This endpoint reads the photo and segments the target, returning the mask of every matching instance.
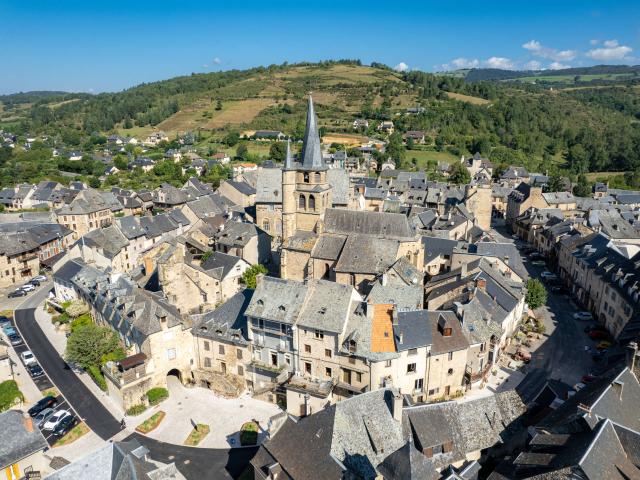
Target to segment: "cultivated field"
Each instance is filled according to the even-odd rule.
[[[452,99],[465,102],[476,105],[486,105],[490,103],[490,101],[479,97],[470,96],[462,94],[451,92],[446,92],[447,96]]]

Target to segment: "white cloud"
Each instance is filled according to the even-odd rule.
[[[510,59],[503,57],[491,57],[482,63],[489,68],[504,69],[514,69],[514,64]]]
[[[468,59],[464,58],[460,57],[462,58],[457,58],[451,61],[451,62],[455,68],[462,69],[475,68],[479,66],[480,64],[479,60],[475,59]]]
[[[541,66],[541,62],[534,60],[532,60],[524,64],[524,69],[527,70],[540,70]]]
[[[603,47],[590,50],[585,54],[589,57],[595,60],[603,61],[624,60],[633,50],[632,48],[624,45],[618,45],[617,41],[613,40],[605,41]]]
[[[219,57],[215,57],[212,61],[213,64],[217,65],[221,64],[221,59]]]
[[[404,72],[408,70],[409,70],[409,66],[404,62],[401,62],[395,66],[394,69],[395,71],[400,72]]]
[[[590,41],[590,45],[594,46],[599,44],[601,42],[597,39],[591,39]]]
[[[558,70],[563,69],[570,68],[570,65],[563,64],[559,62],[553,62],[547,67],[551,70]]]
[[[577,56],[577,52],[574,50],[559,50],[543,46],[538,40],[530,40],[522,45],[523,48],[529,51],[534,55],[543,58],[550,59],[556,61],[568,61],[572,60]]]

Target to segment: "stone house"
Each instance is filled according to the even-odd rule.
[[[269,235],[255,224],[229,220],[223,226],[215,235],[214,240],[214,249],[216,251],[239,257],[252,265],[257,264],[268,264],[271,260],[271,239]]]
[[[220,183],[217,193],[225,197],[235,204],[244,208],[249,207],[254,205],[256,201],[256,189],[244,181],[226,180]]]
[[[505,219],[508,226],[512,227],[518,217],[529,208],[534,207],[540,209],[550,207],[542,193],[542,187],[533,187],[526,183],[522,182],[509,194]]]
[[[39,256],[40,245],[29,232],[19,232],[0,236],[0,288],[22,285],[33,276],[38,274],[40,265]]]
[[[58,223],[70,229],[74,232],[74,239],[78,239],[91,231],[110,225],[113,221],[114,216],[111,206],[100,193],[92,189],[87,189],[79,192],[75,198],[68,204],[64,205],[56,211],[56,218]]]
[[[256,205],[256,224],[272,237],[274,246],[279,245],[282,241],[282,170],[279,168],[260,168],[257,172],[257,179],[255,203]]]

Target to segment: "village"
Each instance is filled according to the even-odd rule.
[[[249,141],[281,143],[284,155],[257,164],[222,153],[199,154],[188,134],[162,154],[162,161],[176,162],[189,178],[181,187],[166,183],[150,189],[103,188],[121,168],[149,173],[158,162],[141,150],[122,166],[105,161],[99,189],[80,181],[21,184],[0,191],[0,289],[5,307],[0,355],[0,381],[17,380],[21,409],[28,410],[43,398],[65,405],[68,430],[46,429],[48,416],[36,425],[12,409],[0,414],[0,430],[16,433],[0,451],[0,469],[42,472],[42,478],[75,479],[88,451],[96,464],[117,450],[122,459],[134,459],[156,478],[188,478],[212,466],[192,459],[182,441],[195,434],[194,447],[222,452],[254,446],[242,467],[258,479],[477,479],[531,478],[560,471],[586,472],[586,478],[636,478],[640,473],[632,458],[640,427],[634,415],[640,398],[636,361],[640,314],[640,193],[596,183],[588,196],[574,196],[571,183],[514,165],[496,174],[493,164],[478,152],[454,163],[438,162],[436,181],[420,170],[403,170],[386,151],[393,121],[379,123],[380,138],[347,149],[323,142],[312,96],[308,97],[304,137],[294,142],[283,131],[254,131]],[[97,157],[131,153],[130,144],[154,152],[171,139],[158,130],[142,140],[111,135]],[[76,353],[82,341],[97,343],[103,332],[114,332],[112,349],[100,358],[83,365]],[[145,456],[173,450],[186,461],[150,462]],[[36,137],[19,144],[15,135],[3,131],[1,139],[10,148],[29,149]],[[206,181],[208,170],[226,168],[231,175],[215,185]],[[87,431],[71,445],[56,444],[80,424]],[[424,143],[425,131],[404,131],[404,143]],[[72,162],[97,152],[59,151]],[[370,127],[366,118],[354,119],[353,131]],[[422,107],[410,107],[404,115],[420,114]]]

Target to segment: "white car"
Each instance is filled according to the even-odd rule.
[[[540,275],[543,279],[548,277],[552,278],[557,276],[553,273],[548,271],[543,271]]]
[[[30,350],[26,350],[20,354],[20,356],[22,360],[25,365],[26,366],[37,363],[36,357],[34,355]]]
[[[61,420],[66,417],[72,414],[67,410],[59,410],[49,417],[49,418],[44,424],[42,428],[45,430],[54,430]]]
[[[53,408],[46,408],[36,415],[33,419],[37,426],[42,427],[44,423],[48,420],[55,411]]]
[[[35,281],[43,282],[47,281],[47,277],[44,275],[40,275],[33,277],[32,281],[33,280],[37,280]]]
[[[577,312],[573,314],[573,318],[577,320],[589,321],[594,319],[591,313],[584,311],[580,311],[582,312]]]
[[[35,290],[35,286],[31,284],[26,284],[19,288],[22,290],[26,292],[30,292],[34,290]]]

